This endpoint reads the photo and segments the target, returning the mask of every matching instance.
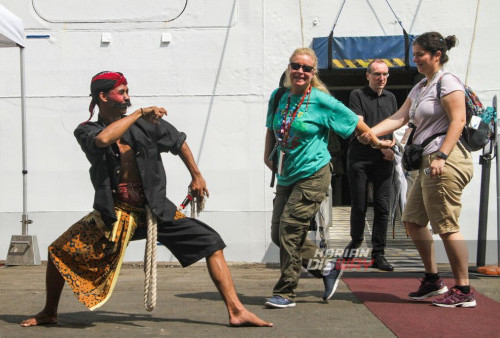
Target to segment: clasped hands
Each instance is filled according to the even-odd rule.
[[[376,140],[376,136],[371,132],[365,132],[365,133],[357,135],[357,140],[361,143],[367,145],[375,138]],[[373,148],[380,149],[386,149],[390,148],[395,145],[395,140],[379,140],[380,143],[376,146],[376,147],[372,145]]]

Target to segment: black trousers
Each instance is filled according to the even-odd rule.
[[[385,160],[380,157],[380,159],[357,160],[353,161],[349,160],[347,165],[351,199],[350,232],[352,242],[351,246],[355,248],[360,246],[363,240],[367,207],[368,193],[368,182],[372,182],[373,188],[373,200],[374,218],[372,230],[372,256],[384,255],[385,251],[387,231],[390,208],[390,199],[393,168],[393,162]]]
[[[183,267],[187,267],[201,259],[209,256],[215,252],[224,249],[226,245],[218,233],[208,225],[196,219],[187,217],[165,222],[158,221],[157,232],[157,240],[170,250],[173,255],[177,258]],[[132,240],[142,239],[146,238],[147,230],[146,226],[139,226]]]

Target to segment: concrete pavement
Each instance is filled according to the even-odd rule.
[[[230,267],[239,297],[247,308],[261,317],[274,323],[275,328],[232,328],[228,326],[227,315],[224,305],[208,274],[206,267],[202,262],[184,270],[175,264],[161,264],[158,269],[158,294],[156,310],[147,313],[143,304],[143,291],[144,275],[141,267],[130,265],[124,266],[112,297],[102,308],[92,312],[85,309],[76,299],[68,287],[64,287],[59,309],[59,323],[55,325],[25,328],[18,326],[20,321],[41,310],[45,299],[44,282],[45,266],[21,266],[0,268],[0,337],[135,337],[139,336],[204,337],[354,337],[394,337],[393,333],[368,310],[352,293],[342,281],[332,300],[326,304],[322,302],[323,285],[321,280],[310,278],[302,278],[298,290],[297,307],[288,309],[266,309],[263,305],[279,275],[279,267],[260,264],[231,264]],[[473,277],[471,283],[478,291],[500,302],[500,277]],[[420,276],[411,272],[404,273],[392,272],[394,276]],[[362,274],[382,274],[375,270],[369,269]],[[344,277],[357,273],[345,272]]]

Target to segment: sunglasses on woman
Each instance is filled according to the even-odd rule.
[[[312,66],[304,65],[297,63],[291,62],[290,65],[292,69],[296,71],[300,69],[301,67],[303,70],[303,72],[310,73],[315,68]]]

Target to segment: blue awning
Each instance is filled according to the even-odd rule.
[[[372,36],[350,37],[335,37],[331,36],[314,38],[312,47],[318,58],[318,69],[340,69],[345,70],[366,68],[369,62],[376,58],[384,60],[390,69],[415,69],[416,67],[412,60],[412,51],[411,47],[415,36],[406,34],[405,35],[389,36]],[[404,40],[407,36],[407,41]],[[331,61],[329,64],[329,57]]]

